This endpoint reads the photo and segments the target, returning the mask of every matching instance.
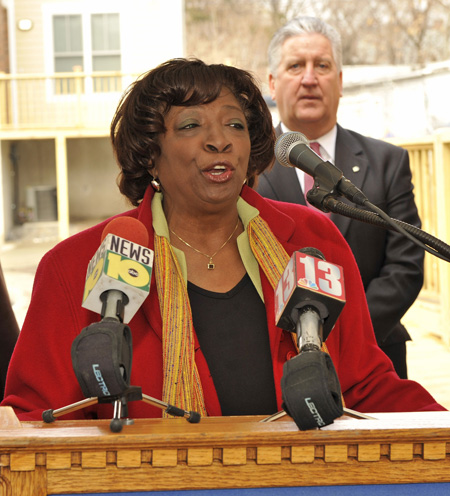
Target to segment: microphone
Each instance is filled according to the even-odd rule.
[[[148,248],[148,230],[138,219],[130,217],[117,217],[109,222],[105,227],[102,234],[100,246],[88,265],[82,307],[100,314],[102,318],[107,317],[117,318],[121,322],[128,323],[138,310],[149,293],[154,254],[153,250]]]
[[[275,313],[277,326],[289,331],[296,331],[299,352],[297,356],[285,362],[281,382],[283,409],[290,415],[301,430],[307,430],[328,425],[343,414],[343,408],[340,385],[331,357],[321,350],[322,343],[329,335],[345,303],[345,292],[342,267],[326,261],[322,253],[317,248],[304,248],[293,254],[277,286],[275,294]]]
[[[143,394],[140,386],[130,386],[132,358],[132,340],[131,331],[127,323],[131,320],[149,293],[154,251],[146,247],[148,243],[148,230],[139,220],[129,217],[117,217],[107,224],[103,231],[100,246],[88,265],[85,287],[82,306],[101,315],[102,319],[84,328],[72,343],[71,354],[73,369],[86,400],[55,410],[45,410],[42,415],[44,421],[48,423],[65,414],[96,403],[114,403],[114,416],[109,426],[113,432],[120,432],[124,424],[131,424],[134,420],[122,418],[128,416],[128,402],[140,400],[165,410],[169,415],[185,417],[192,424],[200,421],[200,413],[185,410]]]
[[[148,230],[139,220],[129,217],[117,217],[107,224],[103,231],[101,244],[88,265],[82,306],[101,315],[102,319],[85,327],[73,341],[71,351],[73,369],[83,392],[86,397],[98,397],[103,401],[110,401],[128,394],[136,396],[136,392],[129,386],[132,360],[132,342],[131,331],[127,324],[135,314],[149,293],[154,252],[146,246],[148,242]]]
[[[291,332],[297,332],[299,343],[299,349],[309,344],[313,344],[319,349],[330,333],[345,304],[345,287],[342,267],[326,261],[322,253],[316,248],[307,247],[293,253],[277,285],[275,292],[275,310],[276,326]],[[317,332],[313,329],[318,328]]]
[[[298,168],[314,178],[315,182],[314,186],[307,195],[308,201],[318,208],[324,211],[330,211],[323,204],[326,196],[338,194],[344,196],[351,201],[359,205],[364,206],[367,198],[362,191],[345,178],[342,171],[329,161],[325,161],[309,147],[309,141],[302,133],[296,132],[286,132],[278,137],[275,146],[275,155],[279,163],[285,166]]]

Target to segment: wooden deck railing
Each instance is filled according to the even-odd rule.
[[[123,91],[137,78],[138,74],[128,74],[117,72],[101,72],[88,74],[81,72],[70,72],[50,74],[10,74],[0,73],[0,131],[36,129],[68,129],[95,129],[108,127]]]
[[[412,169],[415,197],[422,223],[423,230],[450,245],[450,129],[442,129],[432,135],[418,139],[391,139],[390,141],[408,150]],[[450,264],[426,252],[425,257],[425,277],[423,289],[420,296],[422,300],[436,305],[440,310],[441,329],[445,329],[441,337],[450,346],[450,333],[447,328],[450,317]]]

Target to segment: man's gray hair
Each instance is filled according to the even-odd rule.
[[[342,69],[342,46],[340,34],[331,26],[320,19],[314,17],[304,16],[299,16],[289,21],[275,32],[269,45],[268,52],[268,61],[270,73],[276,78],[277,72],[281,59],[281,52],[284,42],[288,39],[295,36],[311,33],[321,34],[329,40],[332,48],[333,57],[339,73]]]

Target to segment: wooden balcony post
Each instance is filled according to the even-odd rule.
[[[65,240],[69,235],[69,209],[68,186],[67,148],[66,143],[66,137],[62,134],[57,134],[55,141],[56,171],[57,187],[58,226],[58,233],[60,238]]]
[[[438,207],[437,212],[437,226],[438,238],[450,245],[450,161],[450,134],[449,130],[436,132],[434,141],[435,153],[436,183],[436,198]],[[450,263],[439,260],[440,285],[441,329],[448,329],[448,323],[450,320]],[[450,347],[450,332],[447,330],[446,334],[442,336],[446,344]]]
[[[84,76],[80,73],[82,73],[82,66],[74,66],[72,71],[78,75],[75,78],[75,90],[77,102],[77,120],[76,127],[82,127],[83,120],[82,113],[83,115],[82,108],[83,84]]]

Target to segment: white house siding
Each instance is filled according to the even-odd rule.
[[[0,241],[10,239],[23,232],[23,226],[14,225],[16,211],[26,216],[27,192],[31,188],[52,188],[57,186],[56,169],[61,166],[56,157],[67,157],[67,162],[62,164],[68,185],[58,190],[58,204],[60,212],[69,212],[70,222],[81,220],[93,221],[113,215],[129,207],[118,191],[116,180],[118,169],[113,156],[109,138],[108,124],[111,120],[122,92],[133,79],[128,79],[117,93],[84,95],[86,109],[90,110],[94,117],[98,116],[98,111],[92,112],[91,102],[107,102],[101,114],[103,123],[99,128],[91,117],[87,121],[90,127],[82,128],[52,129],[48,122],[48,112],[43,112],[38,128],[15,131],[0,131],[0,175],[2,182],[0,209]],[[18,74],[50,74],[54,71],[52,49],[53,44],[51,16],[57,14],[119,13],[121,34],[121,69],[123,73],[139,75],[149,70],[165,60],[184,55],[184,0],[97,0],[93,1],[83,0],[7,0],[6,6],[9,10],[10,48],[9,52],[11,71]],[[64,115],[64,98],[50,96],[40,93],[36,99],[44,98],[51,108]],[[33,26],[29,31],[17,30],[17,20],[26,18],[32,20]],[[58,232],[64,236],[68,231],[66,227]],[[30,214],[30,223],[38,220]],[[12,149],[16,158],[11,160]],[[18,186],[18,192],[14,187],[14,180]]]

